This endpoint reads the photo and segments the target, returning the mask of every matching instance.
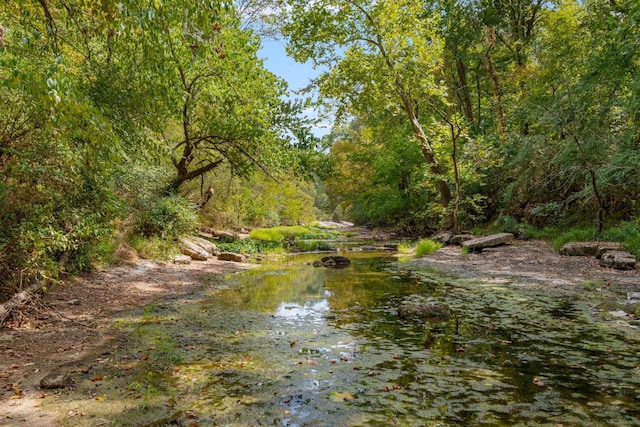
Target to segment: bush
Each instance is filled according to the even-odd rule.
[[[419,257],[433,253],[440,249],[442,247],[442,243],[438,242],[428,239],[421,239],[416,246],[416,256]]]
[[[136,231],[144,236],[149,237],[172,238],[181,235],[194,232],[197,222],[197,215],[195,206],[180,196],[165,196],[151,199],[147,204],[147,208],[140,214],[136,224]]]

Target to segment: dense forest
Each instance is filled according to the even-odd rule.
[[[309,223],[316,219],[350,220],[363,225],[394,228],[408,235],[421,236],[437,230],[497,226],[506,230],[583,229],[586,238],[640,239],[640,3],[636,0],[438,0],[434,1],[292,0],[228,3],[215,1],[2,0],[0,8],[0,301],[35,280],[88,269],[93,263],[114,260],[125,247],[154,254],[200,224],[223,228]],[[310,61],[324,71],[308,88],[318,96],[293,101],[285,82],[267,70],[259,54],[262,37],[279,36],[296,61]],[[336,120],[330,134],[318,139],[303,111],[312,107]]]

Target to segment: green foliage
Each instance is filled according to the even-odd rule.
[[[146,237],[136,234],[131,234],[128,238],[128,242],[132,249],[136,251],[139,256],[146,259],[159,260],[166,260],[171,258],[179,253],[176,243],[171,239],[162,238],[158,236]]]
[[[435,252],[442,247],[442,243],[438,242],[428,239],[422,239],[418,241],[415,249],[415,253],[416,257],[421,257]]]
[[[403,242],[399,244],[398,248],[398,252],[401,254],[409,254],[413,252],[414,250],[414,245],[409,242]]]
[[[145,210],[140,213],[135,227],[136,231],[147,237],[171,238],[190,233],[194,231],[197,221],[197,217],[196,210],[192,203],[180,196],[163,196],[165,197],[154,198],[149,201]]]

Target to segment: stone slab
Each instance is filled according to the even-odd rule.
[[[603,267],[607,267],[622,270],[630,270],[635,269],[636,259],[633,255],[628,252],[619,250],[617,251],[608,251],[603,254],[600,260],[600,265]]]
[[[511,233],[500,233],[472,239],[462,242],[462,246],[468,249],[473,252],[481,252],[485,248],[493,247],[501,245],[510,243],[514,239],[514,235]]]

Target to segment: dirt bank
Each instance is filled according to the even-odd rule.
[[[600,267],[599,261],[593,257],[558,256],[547,242],[532,240],[530,241],[516,241],[509,245],[486,249],[482,253],[463,255],[459,246],[454,245],[445,247],[436,252],[417,261],[420,265],[431,266],[460,277],[485,277],[509,280],[526,284],[561,285],[580,285],[586,282],[612,287],[616,287],[622,290],[633,290],[640,287],[640,270],[623,271]]]

